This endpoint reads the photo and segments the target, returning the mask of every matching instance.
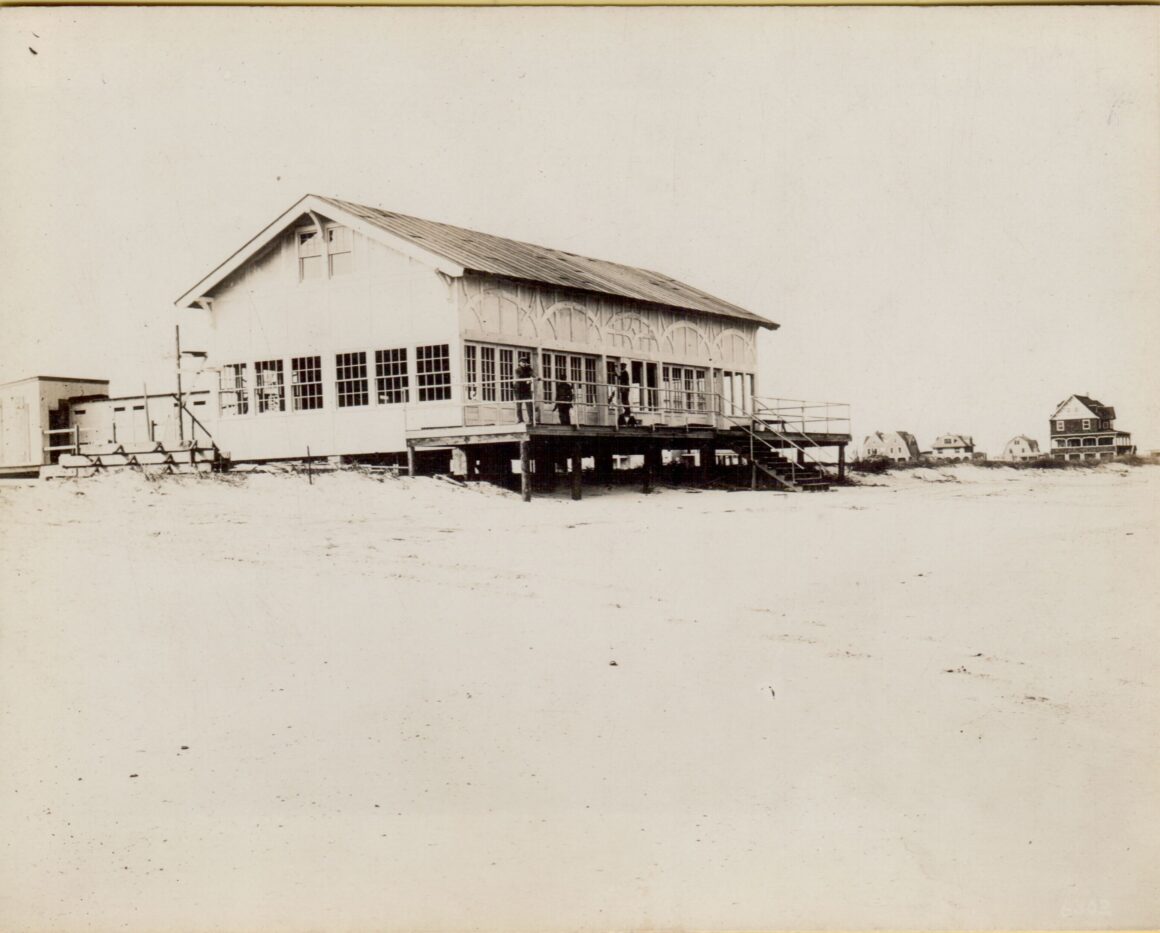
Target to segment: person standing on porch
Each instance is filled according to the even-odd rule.
[[[627,364],[622,361],[617,379],[619,390],[620,411],[618,421],[619,425],[631,425],[633,419],[630,404],[630,388],[631,382]]]
[[[528,356],[522,354],[514,375],[514,391],[516,402],[517,418],[520,423],[525,422],[525,411],[527,424],[534,424],[533,397],[533,389],[534,373]]]
[[[556,381],[555,390],[555,408],[559,415],[559,424],[564,425],[571,425],[571,414],[574,398],[574,392],[572,384],[563,379]]]

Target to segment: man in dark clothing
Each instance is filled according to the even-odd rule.
[[[527,423],[534,424],[533,407],[533,385],[534,373],[527,356],[521,356],[515,371],[514,390],[518,422],[525,422],[525,411]]]
[[[618,421],[620,425],[630,425],[633,421],[630,404],[630,377],[627,364],[621,362],[617,380],[619,388],[620,410]]]
[[[559,424],[564,425],[571,425],[571,414],[574,398],[574,392],[572,384],[562,379],[555,383],[555,395],[556,399],[555,408],[559,415]]]

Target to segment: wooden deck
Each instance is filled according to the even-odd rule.
[[[851,442],[850,434],[789,432],[761,429],[753,433],[741,427],[722,428],[711,425],[641,425],[633,427],[543,424],[506,424],[431,428],[410,431],[406,435],[410,470],[416,473],[416,459],[419,452],[455,448],[467,455],[469,479],[501,474],[515,458],[520,460],[521,486],[525,500],[531,497],[533,474],[549,472],[554,478],[558,463],[571,462],[572,498],[581,497],[582,469],[577,466],[586,458],[594,458],[598,478],[611,475],[613,455],[637,455],[643,457],[643,484],[646,492],[660,469],[663,451],[698,451],[702,479],[711,480],[717,451],[728,450],[747,460],[757,460],[760,467],[777,480],[775,465],[754,454],[760,452],[785,463],[784,458],[773,456],[778,451],[796,450],[797,464],[801,464],[819,448],[836,449],[838,476],[844,475],[846,445]],[[534,463],[550,463],[549,469],[533,467]]]

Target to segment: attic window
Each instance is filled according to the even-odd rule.
[[[297,232],[297,244],[300,282],[309,279],[323,278],[323,269],[321,245],[317,231],[313,229],[302,229]]]
[[[330,276],[349,273],[352,267],[352,251],[350,229],[339,226],[331,226],[326,229],[327,244],[329,264],[329,272]]]

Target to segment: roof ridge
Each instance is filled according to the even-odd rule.
[[[395,235],[415,242],[424,249],[477,273],[502,276],[554,286],[592,292],[713,315],[740,319],[773,329],[779,327],[775,322],[661,272],[610,260],[597,258],[525,241],[330,196],[308,196],[353,214]]]

